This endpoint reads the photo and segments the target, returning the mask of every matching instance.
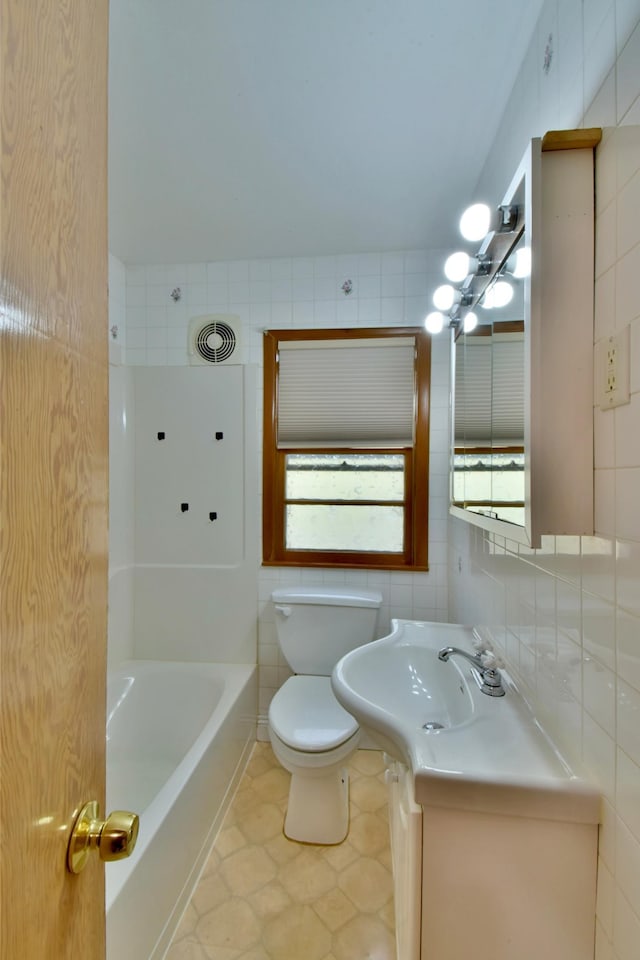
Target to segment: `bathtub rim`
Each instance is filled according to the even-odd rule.
[[[107,916],[124,889],[145,852],[153,842],[167,817],[175,805],[180,792],[176,787],[186,785],[226,718],[242,695],[251,684],[257,689],[257,664],[240,664],[131,659],[121,662],[108,670],[109,677],[137,669],[146,672],[156,671],[167,672],[177,669],[184,673],[205,671],[213,676],[224,676],[225,682],[223,692],[206,723],[192,744],[189,750],[164,783],[149,805],[144,809],[137,846],[131,857],[119,866],[128,866],[116,874],[107,873],[105,887],[105,909]],[[230,802],[255,739],[255,712],[247,718],[247,726],[253,725],[254,730],[253,737],[248,735],[241,752],[234,776],[228,786],[205,841],[205,846],[215,826],[216,833]],[[214,832],[209,847],[215,838]]]

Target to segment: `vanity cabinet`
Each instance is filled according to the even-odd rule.
[[[415,803],[413,776],[405,765],[390,760],[387,775],[395,893],[397,960],[592,960],[594,953],[597,835],[597,823],[514,816],[479,810],[454,809]]]
[[[477,629],[467,625],[393,619],[390,635],[351,650],[335,665],[331,684],[337,698],[386,753],[390,827],[395,894],[397,960],[593,960],[598,827],[602,799],[596,786],[556,747],[505,668],[500,668],[500,695],[486,696],[491,666],[471,652],[484,644]]]
[[[397,960],[420,960],[421,952],[420,940],[422,907],[421,902],[422,876],[422,835],[423,823],[422,808],[414,801],[412,778],[409,770],[405,765],[386,756],[387,768],[385,776],[388,790],[388,805],[394,891],[396,946]]]

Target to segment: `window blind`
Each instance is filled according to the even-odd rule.
[[[455,391],[454,400],[455,422],[455,445],[473,444],[485,446],[491,443],[491,383],[492,353],[490,337],[467,337],[456,349]]]
[[[324,447],[387,448],[413,445],[415,414],[415,343],[411,336],[352,340],[280,341],[279,348],[277,399],[278,409],[277,443],[279,448],[306,447]]]
[[[492,381],[492,440],[506,446],[524,445],[524,337],[520,335],[507,335],[494,335]]]
[[[522,334],[499,334],[492,337],[467,337],[462,349],[456,349],[455,394],[455,443],[459,446],[522,445],[524,436],[524,395],[523,382],[524,360],[524,344]]]

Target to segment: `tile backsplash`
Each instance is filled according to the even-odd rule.
[[[559,28],[557,76],[552,84],[540,73],[537,85],[517,84],[494,143],[493,158],[498,167],[521,152],[520,132],[531,136],[564,126],[603,126],[603,139],[596,152],[595,342],[630,327],[630,403],[604,412],[594,403],[595,535],[588,537],[545,537],[539,550],[530,550],[502,537],[488,535],[459,521],[450,521],[449,587],[451,619],[482,624],[492,632],[536,710],[565,754],[582,764],[601,787],[604,799],[599,852],[596,960],[631,960],[637,958],[640,939],[640,570],[640,305],[636,279],[640,270],[640,31],[638,3],[546,3],[541,18],[552,32]],[[575,12],[573,31],[582,23],[582,43],[574,44],[571,64],[565,63],[562,24],[570,25],[569,11]],[[574,76],[573,112],[566,116],[567,98],[555,103],[550,93]],[[539,53],[540,36],[522,70],[533,76]],[[480,181],[491,184],[495,175],[488,164]]]

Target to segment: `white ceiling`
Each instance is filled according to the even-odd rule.
[[[454,219],[471,195],[533,31],[542,0],[232,0],[111,0],[110,77],[110,250],[126,263],[170,263],[449,246]]]

